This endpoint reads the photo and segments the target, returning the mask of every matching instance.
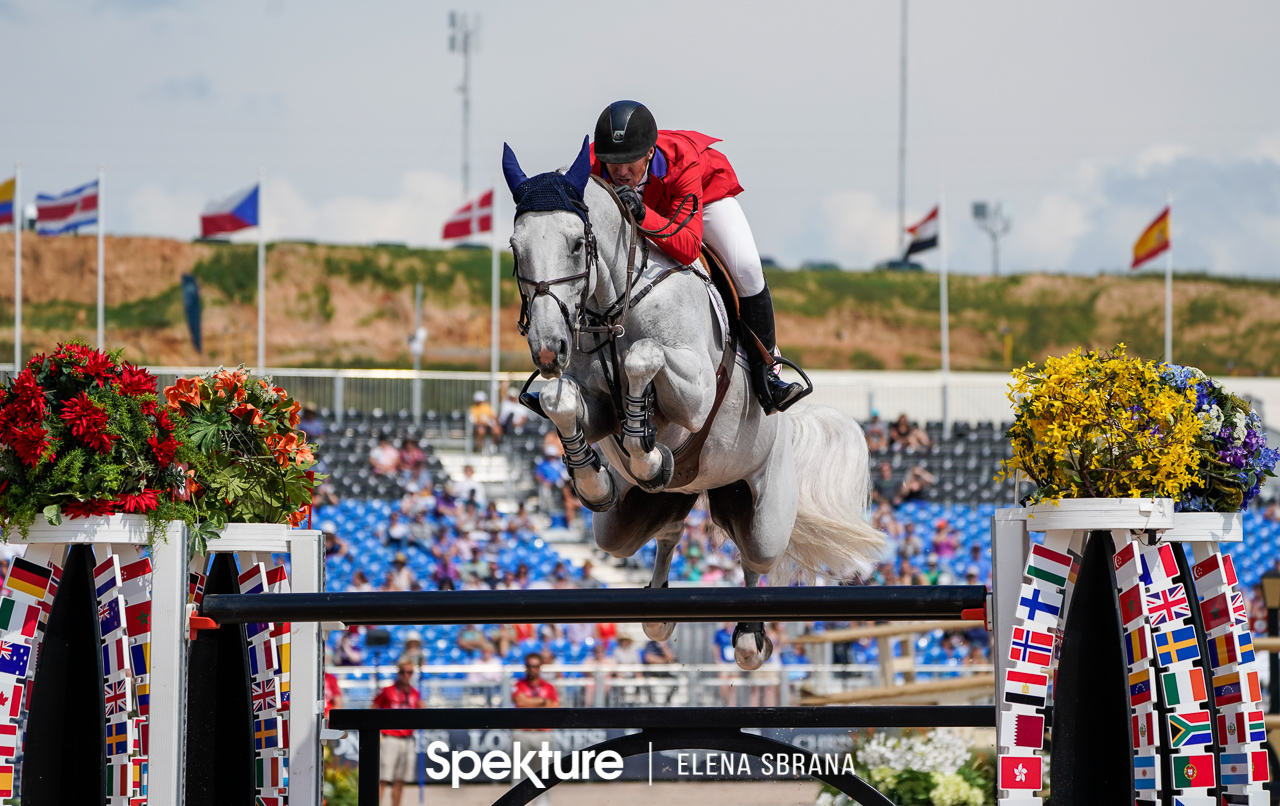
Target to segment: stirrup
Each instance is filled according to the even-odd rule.
[[[753,386],[759,401],[767,416],[785,410],[813,392],[813,384],[805,372],[796,363],[776,354],[773,358],[774,365],[768,364],[761,359],[757,359],[758,363],[753,369]],[[794,386],[799,391],[791,392],[781,401],[775,400],[772,393],[770,376],[776,364],[782,364],[796,371],[802,378],[804,384],[788,383],[786,388],[790,391]]]

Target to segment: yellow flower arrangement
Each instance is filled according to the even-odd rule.
[[[1009,432],[1014,457],[1003,462],[1000,481],[1020,470],[1038,486],[1029,499],[1032,503],[1072,498],[1179,497],[1184,489],[1195,483],[1200,456],[1197,446],[1202,424],[1196,413],[1195,391],[1179,392],[1162,380],[1160,365],[1127,356],[1122,343],[1109,353],[1076,349],[1064,357],[1048,357],[1040,370],[1032,363],[1014,371],[1008,394],[1017,416]]]

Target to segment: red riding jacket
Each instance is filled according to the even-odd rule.
[[[686,265],[697,261],[702,246],[703,228],[702,214],[704,205],[737,195],[743,191],[727,158],[711,146],[721,140],[693,131],[659,131],[655,153],[650,163],[648,181],[642,198],[647,209],[642,228],[668,233],[651,238],[670,256]],[[685,227],[670,235],[691,211],[688,203],[680,210],[680,202],[691,193],[698,201],[696,212]],[[592,149],[592,172],[608,179],[606,167],[595,159],[593,144]]]

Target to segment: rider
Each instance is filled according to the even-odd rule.
[[[736,196],[743,191],[726,156],[710,147],[719,140],[697,132],[658,130],[652,113],[639,102],[623,100],[610,104],[599,116],[594,133],[592,171],[613,185],[618,196],[656,245],[682,265],[696,264],[705,241],[731,274],[738,296],[741,320],[769,351],[777,354],[773,305],[752,232]],[[785,382],[769,368],[763,355],[749,347],[753,384],[767,414],[786,409],[802,395],[804,388],[799,384]]]

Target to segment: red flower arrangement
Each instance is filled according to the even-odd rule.
[[[156,401],[157,379],[146,370],[121,361],[117,353],[105,353],[77,343],[61,344],[51,355],[34,355],[17,375],[0,388],[0,520],[7,531],[15,527],[24,533],[41,512],[53,524],[62,519],[126,513],[147,515],[155,534],[164,520],[188,519],[190,507],[175,499],[174,492],[182,488],[185,476],[176,463],[182,459],[185,432]]]

